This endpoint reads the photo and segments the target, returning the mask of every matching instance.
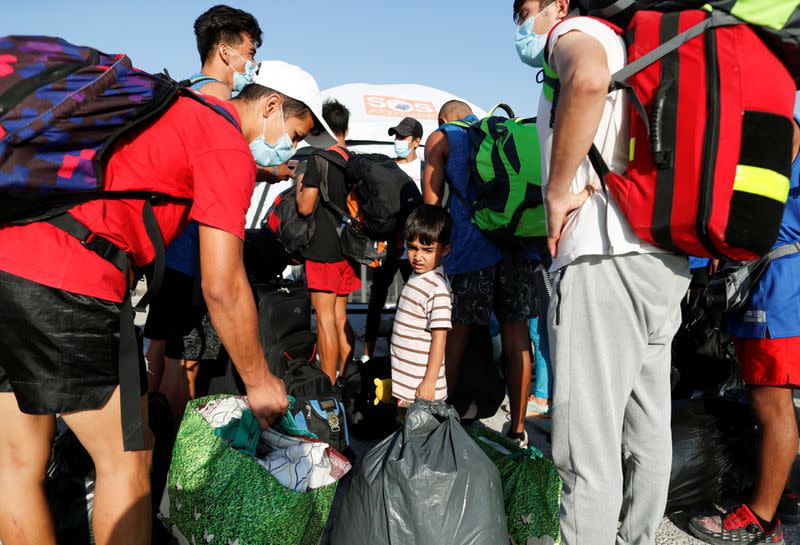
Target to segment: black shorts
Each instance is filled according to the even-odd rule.
[[[186,334],[173,336],[166,339],[165,350],[165,355],[170,358],[178,360],[191,360],[196,361],[217,360],[223,352],[223,346],[212,324],[208,313],[204,312],[195,316],[196,320]]]
[[[14,392],[21,412],[32,414],[51,414],[101,408],[119,384],[118,358],[120,317],[121,304],[48,287],[0,270],[0,384],[0,392]],[[144,394],[147,386],[144,361],[140,345],[140,385]]]
[[[161,288],[150,304],[143,335],[152,340],[165,340],[165,356],[179,360],[210,360],[217,359],[221,353],[222,345],[211,324],[201,293],[196,293],[196,281],[193,277],[167,267]]]
[[[451,286],[454,297],[452,312],[452,322],[460,324],[481,326],[489,324],[492,311],[501,323],[506,323],[528,320],[536,314],[537,304],[535,275],[534,271],[539,264],[528,259],[516,259],[511,261],[502,260],[496,265],[468,273],[454,275],[451,279]]]

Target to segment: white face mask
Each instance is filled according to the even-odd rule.
[[[229,65],[229,68],[234,72],[233,77],[233,83],[232,90],[235,92],[240,92],[247,85],[252,82],[252,80],[257,71],[257,65],[241,56],[236,50],[228,46],[230,50],[244,62],[244,72],[239,72],[235,70]]]
[[[285,121],[281,104],[280,116],[284,133],[278,140],[276,144],[271,144],[266,141],[265,135],[267,118],[264,121],[264,128],[261,135],[250,143],[251,152],[258,166],[267,167],[276,166],[289,160],[296,152],[293,141],[285,129]]]
[[[394,147],[397,157],[404,159],[408,157],[411,152],[410,143],[405,140],[396,140],[394,143]]]
[[[545,47],[549,30],[543,34],[537,34],[534,29],[535,18],[539,16],[557,3],[554,1],[535,15],[530,17],[518,26],[516,37],[516,47],[519,57],[524,63],[536,68],[541,68],[543,65],[543,54]]]

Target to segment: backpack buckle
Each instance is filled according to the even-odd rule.
[[[89,250],[95,253],[105,260],[110,262],[125,272],[128,264],[128,258],[126,253],[112,242],[94,233],[90,233],[86,238],[81,240],[81,244]]]
[[[330,428],[332,432],[339,432],[341,428],[340,427],[340,422],[335,413],[329,412],[327,415],[327,421]]]

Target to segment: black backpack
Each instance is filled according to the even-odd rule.
[[[253,290],[257,303],[260,339],[264,348],[268,350],[272,346],[296,333],[311,331],[311,304],[308,290],[303,282],[281,281],[272,283],[254,285]]]
[[[398,428],[397,415],[397,405],[393,398],[390,403],[379,402],[375,405],[376,391],[375,379],[382,380],[391,378],[391,361],[389,356],[372,358],[366,362],[359,361],[348,366],[343,381],[343,392],[350,434],[362,440],[381,440],[392,434]]]
[[[297,209],[296,200],[297,186],[295,185],[280,193],[268,210],[264,225],[268,229],[274,234],[284,251],[296,261],[301,263],[302,259],[301,254],[309,245],[314,235],[316,222],[314,213],[306,217],[300,215]]]
[[[344,168],[349,192],[347,213],[362,222],[365,233],[375,240],[394,240],[403,229],[408,215],[423,202],[422,195],[414,182],[400,167],[394,159],[382,154],[349,154],[340,148],[334,147],[317,153],[318,155]]]
[[[272,373],[284,381],[287,394],[294,397],[296,401],[292,412],[298,425],[313,433],[321,440],[341,452],[345,451],[349,444],[349,438],[344,406],[341,394],[328,377],[319,367],[316,361],[316,339],[310,331],[295,333],[273,346],[268,352],[268,360]]]
[[[271,363],[278,360],[286,349],[284,341],[295,335],[304,334],[311,337],[311,341],[305,342],[306,346],[315,346],[313,336],[310,332],[311,324],[311,310],[308,292],[302,282],[276,281],[252,286],[258,312],[259,336],[272,372],[276,372]],[[223,394],[228,395],[246,395],[246,388],[232,361],[228,357],[225,361],[201,366],[200,374],[198,378],[199,384],[206,384],[209,395]],[[291,346],[299,345],[296,341]]]

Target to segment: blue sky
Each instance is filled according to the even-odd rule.
[[[514,45],[515,28],[511,16],[512,0],[409,0],[393,2],[385,0],[230,0],[229,5],[254,13],[264,30],[265,40],[257,55],[258,59],[279,59],[299,65],[314,74],[322,89],[346,83],[421,83],[453,93],[487,109],[500,100],[509,103],[519,115],[535,115],[539,91],[533,70],[519,62]],[[92,46],[109,53],[127,53],[138,67],[150,71],[159,71],[166,66],[175,78],[187,76],[200,67],[193,32],[193,20],[208,8],[220,2],[199,0],[22,0],[0,17],[0,34],[35,34],[56,35],[78,44]]]

